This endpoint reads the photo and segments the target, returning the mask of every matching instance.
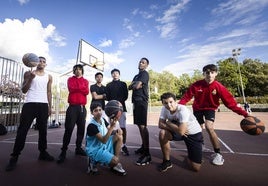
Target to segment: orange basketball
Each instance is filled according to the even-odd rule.
[[[262,134],[265,130],[265,125],[261,120],[256,117],[252,116],[249,116],[241,120],[240,125],[241,129],[246,133],[250,135],[258,135]]]

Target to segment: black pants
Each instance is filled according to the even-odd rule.
[[[85,122],[87,112],[85,106],[77,105],[70,105],[67,109],[66,113],[65,126],[65,132],[63,138],[63,143],[62,150],[67,150],[70,142],[73,130],[75,126],[75,123],[77,126],[77,132],[76,147],[79,148],[82,146],[82,142],[84,137],[85,129]]]
[[[10,155],[15,156],[21,155],[20,154],[24,147],[28,131],[34,119],[36,118],[36,123],[38,126],[39,135],[38,144],[38,148],[40,152],[44,152],[47,148],[47,130],[48,110],[48,104],[46,103],[25,103],[22,108],[22,110],[20,118],[20,124],[18,128],[15,143],[13,149],[13,153]]]

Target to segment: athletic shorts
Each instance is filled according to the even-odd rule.
[[[202,160],[202,153],[203,137],[202,132],[199,132],[199,133],[191,135],[188,135],[187,137],[179,135],[176,133],[172,133],[173,139],[173,141],[179,141],[183,140],[185,142],[187,149],[188,153],[188,157],[191,161],[196,163],[201,164]]]
[[[138,125],[142,125],[147,126],[147,115],[148,107],[148,103],[144,101],[138,101],[133,103],[133,112],[134,120],[134,124]]]
[[[93,157],[90,157],[95,161],[105,165],[109,165],[109,164],[111,161],[114,155],[114,148],[113,139],[113,135],[111,135],[106,143],[105,147],[99,149]]]
[[[215,120],[215,111],[213,110],[205,110],[203,111],[194,111],[193,113],[200,125],[205,123],[204,119],[204,117],[206,121],[207,120],[214,122]]]
[[[118,122],[119,122],[120,129],[121,128],[126,128],[126,112],[122,112],[122,114]]]

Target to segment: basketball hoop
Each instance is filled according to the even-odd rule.
[[[103,52],[92,45],[82,39],[79,41],[79,45],[77,58],[77,62],[84,64],[101,71],[104,71],[104,52]]]
[[[91,65],[91,67],[97,69],[101,71],[104,71],[104,62],[102,61],[96,61],[95,63]]]

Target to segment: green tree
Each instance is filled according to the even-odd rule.
[[[247,78],[247,85],[245,88],[245,94],[248,96],[263,96],[268,95],[268,65],[267,63],[263,63],[256,59],[254,60],[250,59],[246,59],[243,61],[243,65],[245,69],[245,75]]]
[[[242,63],[238,63],[235,59],[231,58],[226,58],[228,59],[221,60],[217,62],[218,68],[218,73],[217,80],[223,84],[235,97],[242,97],[242,90],[239,71],[239,66],[240,69],[244,91],[246,97],[267,96],[268,94],[268,63],[264,63],[259,61],[260,60],[245,59]],[[161,94],[168,91],[175,93],[178,99],[183,95],[192,83],[200,79],[204,78],[202,72],[199,70],[195,70],[193,75],[191,76],[185,73],[178,77],[167,71],[164,71],[160,73],[149,70],[150,80],[150,91],[151,101],[158,101]],[[251,100],[255,100],[247,97],[247,101]]]
[[[174,93],[177,95],[179,91],[179,85],[178,78],[174,75],[171,73],[167,71],[163,71],[162,73],[158,73],[151,70],[149,70],[150,80],[150,87],[151,99],[156,99],[157,97],[159,101],[160,99],[160,95],[165,92],[169,91]]]
[[[239,70],[239,66],[237,65],[240,65],[241,74],[243,86],[244,87],[246,86],[247,78],[242,74],[245,74],[241,72],[244,72],[243,66],[240,64],[238,64],[238,62],[232,58],[228,58],[228,59],[218,61],[217,63],[218,65],[218,71],[217,80],[227,87],[230,92],[235,96],[242,96],[242,88],[240,78]]]
[[[191,83],[196,82],[194,81],[200,80],[204,78],[203,74],[201,70],[194,70],[194,73],[191,79]]]
[[[250,59],[246,59],[241,63],[239,63],[231,58],[227,58],[229,59],[222,60],[217,62],[219,69],[219,73],[217,79],[223,84],[236,96],[242,96],[242,90],[239,73],[239,68],[238,68],[240,65],[240,68],[242,80],[244,91],[244,93],[246,97],[251,96],[251,97],[256,96],[267,96],[268,94],[268,64],[264,63],[257,59],[254,60]]]
[[[149,86],[150,93],[150,97],[151,101],[153,101],[157,100],[160,94],[159,93],[159,83],[160,73],[154,72],[153,70],[149,70],[148,72],[150,77]]]
[[[179,89],[178,96],[179,98],[185,93],[191,84],[192,82],[191,78],[189,74],[183,74],[179,77],[178,82],[178,91]]]

